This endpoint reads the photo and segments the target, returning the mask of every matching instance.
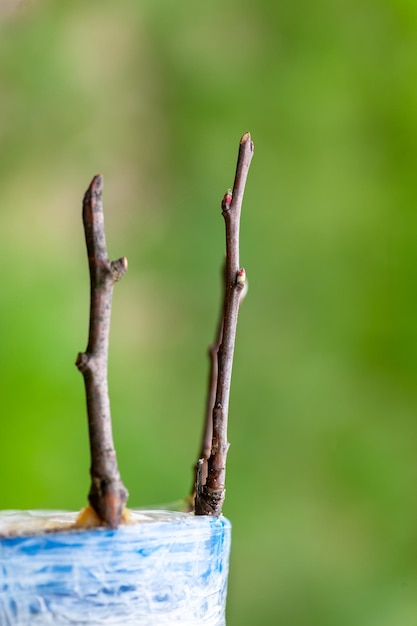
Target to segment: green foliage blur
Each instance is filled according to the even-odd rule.
[[[82,508],[89,486],[89,462],[83,382],[73,363],[87,341],[89,288],[80,201],[93,175],[100,171],[105,177],[104,201],[109,255],[129,257],[129,272],[115,288],[109,370],[114,434],[122,477],[130,492],[129,506],[146,506],[176,500],[188,494],[201,433],[208,363],[207,348],[213,337],[219,303],[224,230],[219,201],[233,181],[239,137],[249,129],[256,145],[242,214],[241,257],[251,285],[240,314],[231,402],[226,513],[234,527],[228,605],[228,626],[264,625],[313,626],[415,626],[417,618],[417,6],[413,0],[257,0],[213,0],[207,3],[137,0],[0,0],[0,234],[2,275],[0,297],[1,473],[0,508]]]

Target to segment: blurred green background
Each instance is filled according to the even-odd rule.
[[[77,352],[86,348],[88,319],[88,273],[81,219],[81,198],[95,172],[105,175],[104,201],[109,255],[129,257],[129,272],[115,290],[109,367],[114,433],[122,477],[129,490],[131,507],[169,502],[187,494],[200,437],[208,363],[205,351],[213,336],[219,301],[224,229],[219,200],[233,181],[239,137],[249,129],[256,145],[242,215],[241,257],[251,286],[240,315],[230,412],[226,513],[234,525],[227,626],[260,624],[294,626],[416,626],[417,610],[417,6],[413,0],[279,0],[213,0],[209,3],[161,0],[0,1],[0,253],[2,271],[0,300],[1,470],[0,508],[81,508],[87,500],[89,464],[83,382],[74,365]]]

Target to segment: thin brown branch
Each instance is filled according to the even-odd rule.
[[[217,387],[218,373],[218,352],[222,341],[223,329],[223,307],[222,307],[217,325],[216,336],[215,341],[208,347],[209,366],[208,383],[202,439],[200,450],[197,462],[195,466],[194,480],[191,493],[190,500],[192,507],[193,510],[197,486],[201,486],[205,484],[208,473],[208,460],[211,454],[213,434],[213,409],[215,404]],[[223,267],[222,274],[222,291],[224,294],[225,284],[225,267]],[[247,290],[246,288],[240,291],[240,303],[246,294]]]
[[[245,133],[240,142],[236,173],[232,192],[228,191],[222,200],[222,213],[225,220],[226,234],[226,260],[223,314],[223,330],[220,345],[217,354],[218,367],[216,393],[212,416],[212,440],[211,451],[207,466],[207,479],[204,483],[202,458],[197,465],[195,511],[196,515],[221,515],[225,494],[226,461],[229,445],[227,437],[228,415],[232,369],[238,314],[241,296],[246,284],[246,274],[244,269],[240,267],[239,250],[240,215],[248,171],[253,155],[253,144],[249,133]]]
[[[197,462],[195,466],[194,480],[189,500],[191,509],[194,509],[194,504],[197,486],[200,486],[206,482],[208,471],[208,460],[211,453],[213,433],[213,408],[215,403],[218,374],[218,369],[217,354],[222,340],[223,328],[223,311],[221,311],[218,322],[215,341],[208,347],[209,367],[207,393],[201,445]],[[222,273],[224,283],[224,270]]]
[[[202,478],[204,483],[207,477],[207,463],[211,454],[213,433],[213,408],[215,404],[216,396],[218,373],[218,364],[217,355],[221,344],[223,332],[223,319],[218,326],[217,336],[215,341],[210,345],[208,350],[210,362],[208,391],[206,400],[205,423],[203,432],[202,443],[199,459],[204,459]]]
[[[112,296],[114,284],[123,276],[127,269],[127,259],[124,257],[112,262],[108,258],[105,236],[102,198],[103,178],[98,174],[93,179],[84,197],[83,204],[83,221],[90,273],[90,319],[88,344],[86,352],[78,354],[76,365],[84,377],[88,418],[91,460],[91,486],[88,497],[90,504],[102,522],[113,528],[118,526],[128,494],[121,480],[113,441],[107,375],[108,351]]]

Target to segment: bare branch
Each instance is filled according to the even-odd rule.
[[[223,306],[218,321],[215,341],[208,347],[209,367],[208,383],[202,439],[199,456],[195,467],[194,480],[189,501],[192,502],[191,510],[193,510],[197,486],[201,487],[205,484],[208,473],[208,460],[211,454],[213,434],[213,409],[215,404],[217,387],[218,373],[218,352],[222,341],[223,329]],[[222,274],[222,288],[223,294],[225,287],[225,267],[223,267]],[[246,288],[240,292],[240,304],[247,292]]]
[[[207,465],[207,479],[204,484],[204,458],[200,459],[197,465],[195,511],[196,515],[221,515],[225,494],[226,459],[229,446],[227,438],[228,412],[232,370],[239,304],[246,284],[246,271],[240,267],[239,246],[240,216],[247,176],[254,149],[249,132],[241,138],[233,191],[226,192],[222,202],[222,213],[225,220],[226,234],[226,260],[223,314],[223,330],[217,356],[218,371],[216,393],[212,416],[212,441],[211,452]]]
[[[90,272],[90,320],[88,346],[85,353],[78,353],[76,364],[83,376],[85,384],[89,430],[91,461],[91,486],[89,494],[89,502],[101,521],[113,528],[118,526],[128,494],[120,478],[113,440],[107,377],[108,352],[112,294],[114,283],[121,279],[127,268],[127,261],[125,257],[112,262],[108,258],[106,245],[102,199],[103,178],[97,174],[93,179],[84,197],[83,204],[83,220]]]
[[[207,463],[211,454],[213,433],[213,408],[215,404],[218,375],[218,362],[217,355],[221,344],[223,332],[223,319],[218,327],[216,340],[209,346],[209,357],[210,361],[208,390],[206,402],[205,423],[203,433],[202,444],[199,459],[204,459],[202,478],[204,484],[207,477]]]
[[[208,347],[209,367],[208,382],[205,412],[202,437],[200,450],[197,462],[194,468],[194,481],[189,499],[190,506],[190,510],[194,510],[194,505],[197,487],[201,487],[206,482],[208,471],[208,460],[211,453],[213,433],[213,408],[215,403],[218,374],[218,369],[217,354],[222,340],[223,328],[223,311],[221,311],[218,322],[215,341]],[[224,284],[224,269],[222,273]]]

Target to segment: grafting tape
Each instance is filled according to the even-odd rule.
[[[71,530],[76,514],[57,512],[23,512],[8,511],[0,513],[0,615],[1,626],[30,626],[71,624],[121,626],[165,626],[176,624],[187,626],[224,626],[231,533],[231,523],[223,517],[216,518],[169,511],[133,511],[134,523],[115,530],[100,528],[89,530]]]

